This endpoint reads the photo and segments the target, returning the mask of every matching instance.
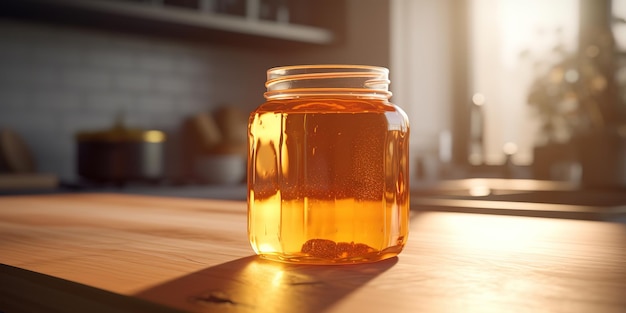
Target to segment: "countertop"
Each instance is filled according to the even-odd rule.
[[[246,238],[246,202],[107,193],[86,194],[15,195],[0,198],[0,312],[371,312],[625,312],[626,305],[626,224],[598,221],[419,210],[411,212],[410,237],[404,251],[398,257],[376,263],[358,265],[326,266],[293,265],[263,260],[255,256]]]

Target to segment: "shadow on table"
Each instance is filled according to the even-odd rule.
[[[137,297],[187,311],[216,312],[254,312],[259,311],[282,312],[319,312],[331,306],[396,264],[397,257],[371,264],[317,266],[279,263],[262,259],[257,256],[250,256],[207,268],[137,293]]]
[[[18,312],[41,313],[55,312],[59,313],[68,312],[85,312],[98,313],[121,312],[177,313],[177,310],[147,301],[127,296],[47,275],[3,264],[0,264],[0,312]]]

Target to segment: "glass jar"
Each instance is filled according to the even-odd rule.
[[[267,101],[250,114],[248,132],[248,229],[250,242],[256,253],[265,258],[287,262],[309,264],[337,264],[371,262],[396,256],[404,247],[408,234],[409,206],[409,175],[408,166],[409,122],[405,113],[390,102],[388,70],[382,67],[351,65],[304,65],[273,68],[267,71],[267,91],[264,95]]]

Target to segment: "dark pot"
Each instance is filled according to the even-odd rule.
[[[577,162],[578,156],[576,143],[571,142],[565,143],[553,143],[543,146],[538,146],[534,148],[534,159],[532,167],[533,169],[534,178],[544,180],[561,180],[567,175],[560,173],[563,168],[570,164]]]
[[[588,134],[582,135],[578,138],[579,159],[582,166],[582,184],[589,187],[614,188],[622,188],[626,187],[626,129],[618,129],[593,132]]]
[[[132,181],[158,180],[164,176],[165,135],[162,131],[150,130],[146,131],[122,128],[117,127],[107,131],[79,133],[76,138],[77,144],[78,175],[86,179],[101,182],[111,182],[122,183]]]

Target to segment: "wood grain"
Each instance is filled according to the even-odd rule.
[[[85,307],[97,307],[100,311],[137,312],[180,310],[195,312],[433,312],[625,312],[626,306],[626,226],[615,223],[443,212],[413,212],[408,245],[398,258],[371,264],[343,266],[304,266],[272,262],[255,257],[248,243],[246,232],[246,206],[244,202],[187,199],[109,194],[60,195],[0,197],[0,263],[6,264],[0,268],[0,312],[83,312]]]

